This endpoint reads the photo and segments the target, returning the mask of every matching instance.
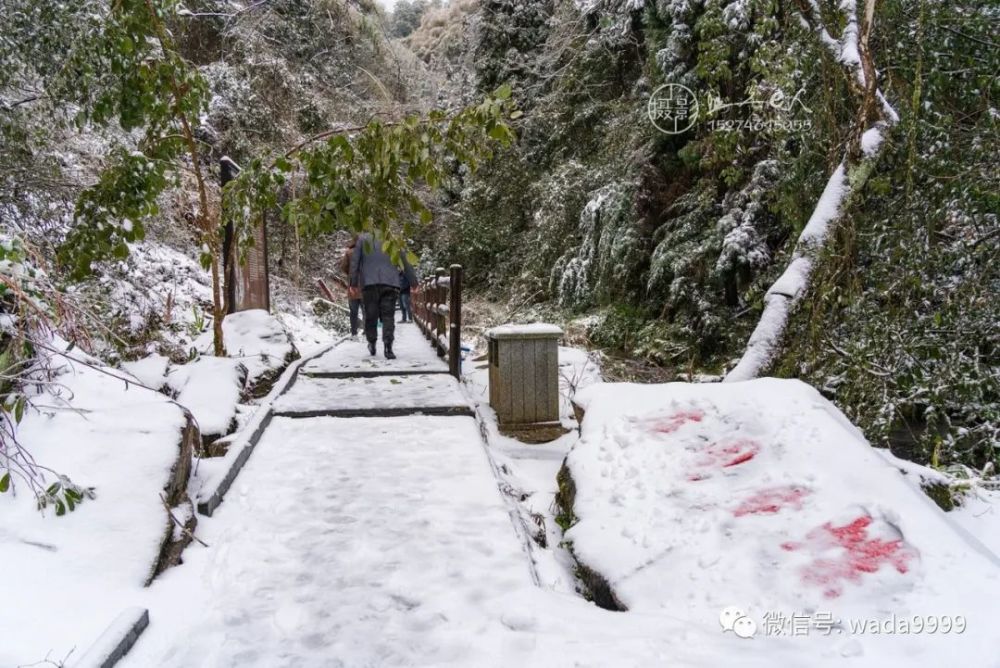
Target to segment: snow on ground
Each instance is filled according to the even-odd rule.
[[[223,320],[223,339],[228,359],[236,360],[246,368],[248,373],[247,383],[252,384],[265,374],[284,367],[297,352],[287,332],[278,318],[262,309],[253,309],[229,314]],[[195,340],[194,347],[205,356],[213,353],[213,335],[211,331],[205,331]]]
[[[415,324],[397,324],[395,328],[395,340],[392,347],[398,359],[390,360],[384,358],[380,339],[377,355],[371,356],[363,342],[355,342],[348,348],[342,348],[319,357],[307,363],[302,370],[306,373],[320,373],[324,374],[347,373],[358,371],[373,372],[395,371],[408,373],[421,372],[447,371],[447,362],[435,355],[426,355],[427,351],[432,349],[428,340],[424,338]]]
[[[560,418],[565,428],[573,430],[548,444],[526,444],[500,433],[495,413],[489,405],[488,361],[466,360],[463,366],[465,387],[483,419],[488,435],[489,450],[503,485],[510,497],[516,500],[515,511],[524,530],[535,541],[531,546],[531,558],[540,584],[549,590],[574,595],[577,587],[571,555],[559,546],[562,534],[554,519],[556,513],[554,500],[557,489],[556,477],[562,462],[577,439],[576,426],[571,400],[578,390],[601,381],[600,370],[592,355],[579,348],[560,346],[558,350],[560,393]]]
[[[491,443],[485,453],[474,421],[458,417],[336,418],[276,419],[218,512],[202,522],[200,535],[211,547],[191,546],[184,567],[167,572],[147,593],[152,625],[123,665],[194,666],[416,666],[721,666],[931,665],[953,655],[973,666],[991,666],[992,656],[981,652],[990,627],[973,625],[975,611],[983,614],[982,597],[966,589],[974,574],[989,585],[989,564],[957,538],[941,543],[938,556],[949,550],[972,571],[967,577],[949,570],[947,587],[930,577],[933,548],[905,562],[928,578],[912,589],[892,577],[879,582],[885,597],[882,608],[861,607],[866,614],[902,612],[915,591],[938,604],[965,602],[966,608],[922,611],[928,614],[967,614],[967,633],[908,638],[764,636],[749,641],[721,628],[720,613],[728,605],[756,605],[768,594],[757,578],[778,578],[760,550],[742,549],[675,564],[676,569],[647,582],[650,596],[679,589],[678,598],[621,613],[603,611],[575,594],[573,578],[556,545],[524,555],[518,510],[511,512],[512,482],[523,484],[528,504],[554,492],[555,470],[575,437],[571,434],[549,445],[531,446],[498,436],[484,409]],[[607,424],[640,424],[630,413],[663,421],[666,430],[683,430],[664,409],[663,385],[635,397],[629,388],[591,383],[580,399],[605,393]],[[720,508],[687,513],[720,522],[718,533],[735,532],[736,520],[758,521],[758,535],[767,536],[770,497],[755,504],[725,489],[716,500]],[[837,413],[826,413],[826,423],[794,401],[795,392],[755,392],[754,397],[775,399],[777,415],[792,413],[836,436],[851,435],[841,445],[859,450],[866,446]],[[922,509],[919,495],[895,479],[890,467],[881,464],[886,497],[907,499],[905,510]],[[873,544],[898,551],[922,549],[925,535],[949,526],[938,519],[938,526],[912,532],[904,521],[907,545],[888,537]],[[803,515],[819,496],[837,494],[821,483],[848,466],[845,461],[806,480],[813,498],[803,502]],[[818,550],[823,560],[824,539],[809,524],[790,538],[806,546],[785,552]],[[700,581],[699,594],[718,593],[724,605],[693,607],[682,592],[692,590],[691,579]],[[686,530],[683,517],[663,534],[696,543],[706,534]],[[644,505],[630,506],[637,521],[650,516],[657,504],[649,497]],[[703,578],[716,558],[747,579],[728,578],[724,567]],[[591,367],[585,354],[568,350],[569,366]],[[774,585],[778,593],[809,591],[809,583]],[[482,369],[471,371],[467,388],[475,395]],[[591,404],[586,422],[601,422],[599,407]],[[499,462],[501,494],[489,469]],[[848,479],[864,480],[868,473],[850,469]],[[331,361],[362,345],[351,341]],[[788,437],[814,434],[801,429],[780,433]],[[757,405],[751,417],[770,425]],[[700,398],[699,409],[710,414],[709,401]],[[708,466],[695,456],[689,462],[698,469]],[[873,539],[871,525],[856,531]],[[593,428],[586,425],[582,449]],[[844,459],[859,464],[856,451]]]
[[[301,355],[306,356],[327,345],[333,343],[336,337],[336,332],[318,323],[316,319],[303,312],[299,313],[280,312],[274,315],[285,328]]]
[[[166,378],[170,362],[168,358],[155,352],[145,357],[135,361],[123,362],[121,366],[128,373],[135,377],[139,382],[147,387],[158,391],[164,388],[166,384]]]
[[[73,511],[57,517],[51,508],[40,514],[30,491],[22,483],[15,496],[0,493],[0,563],[4,574],[3,603],[0,607],[0,666],[14,666],[42,661],[50,651],[52,660],[61,660],[73,649],[78,657],[117,615],[139,595],[154,566],[168,520],[160,498],[176,458],[185,420],[182,409],[163,395],[117,379],[77,362],[55,357],[56,383],[32,399],[39,410],[29,409],[19,429],[19,438],[39,463],[69,477],[78,485],[95,488],[96,499],[87,499]],[[81,353],[72,352],[74,359],[93,361]]]
[[[122,363],[122,368],[134,375],[142,384],[155,389],[166,387],[195,417],[203,436],[223,436],[235,429],[247,411],[240,403],[248,391],[267,376],[274,376],[298,353],[279,319],[263,310],[248,310],[227,315],[223,322],[223,335],[228,357],[220,358],[212,356],[213,339],[211,330],[201,333],[191,344],[202,356],[185,364],[171,364],[167,358],[155,353],[135,361]]]
[[[503,614],[517,618],[521,611],[489,606],[508,591],[530,586],[529,572],[483,455],[476,423],[471,417],[418,417],[275,419],[223,505],[201,535],[211,548],[189,550],[187,565],[163,576],[152,588],[154,619],[149,632],[126,659],[125,666],[265,666],[482,664],[493,650],[475,636],[486,625],[500,625]]]
[[[962,505],[949,513],[949,517],[957,524],[979,540],[995,554],[1000,555],[1000,491],[977,488],[965,495]]]
[[[196,259],[163,243],[146,241],[131,244],[128,258],[112,265],[95,283],[101,291],[111,295],[110,303],[116,305],[110,317],[125,319],[136,334],[152,323],[157,335],[176,350],[186,352],[192,347],[203,353],[211,351],[212,297],[210,277]],[[272,278],[274,318],[266,318],[263,311],[247,311],[227,316],[226,322],[238,315],[239,324],[230,322],[226,327],[226,345],[232,355],[241,350],[244,357],[263,354],[281,359],[288,350],[281,350],[293,343],[303,355],[333,341],[335,333],[321,323],[305,304],[311,294],[297,289],[288,281],[275,274]],[[257,338],[267,330],[273,338],[263,341],[247,340],[247,336]],[[252,379],[255,375],[254,363],[247,364]],[[155,352],[155,342],[149,342],[149,352]]]
[[[271,301],[272,311],[288,333],[301,355],[306,356],[319,349],[330,344],[349,331],[349,319],[345,302],[333,305],[321,300],[318,302],[324,307],[322,316],[317,309],[317,288],[302,289],[289,280],[277,275],[271,275]]]
[[[606,385],[584,350],[559,348],[563,425],[574,427],[570,397],[588,407],[581,440],[574,431],[547,445],[528,445],[500,435],[488,404],[486,363],[466,359],[464,389],[477,404],[490,442],[485,449],[476,422],[466,417],[275,418],[214,517],[200,518],[198,536],[208,544],[187,547],[182,566],[169,570],[144,590],[150,539],[165,527],[157,492],[180,428],[181,411],[165,397],[85,370],[69,384],[94,412],[28,416],[23,427],[51,463],[84,484],[96,484],[98,496],[65,517],[40,519],[25,498],[0,497],[0,561],[14,577],[0,615],[0,666],[61,657],[74,645],[80,654],[122,610],[134,605],[150,609],[150,626],[122,666],[610,666],[791,666],[1000,665],[989,643],[997,637],[989,615],[998,594],[997,558],[954,526],[976,531],[998,527],[987,497],[947,517],[874,451],[834,407],[799,382],[767,380],[732,384]],[[882,620],[892,615],[964,615],[964,632],[897,637],[812,628],[808,636],[766,633],[765,612]],[[553,519],[557,472],[566,454],[578,486],[578,524],[565,535],[580,556],[609,576],[630,612],[603,611],[577,595],[572,558]],[[411,371],[439,361],[420,338],[403,333],[396,367],[367,355],[362,342],[351,341],[321,358],[320,370]],[[330,379],[299,378],[286,402],[290,408],[331,403]],[[130,369],[153,386],[163,362],[150,359]],[[385,382],[403,394],[420,375]],[[748,614],[723,616],[734,628],[724,632],[719,616],[728,605]],[[757,620],[756,638],[739,638],[751,618]],[[442,396],[419,391],[421,403]],[[85,614],[53,614],[56,607]]]
[[[201,523],[199,533],[210,547],[189,546],[183,567],[168,570],[149,590],[142,604],[150,609],[150,627],[121,665],[171,667],[263,666],[268,668],[328,666],[642,666],[657,665],[718,666],[723,653],[712,642],[739,649],[743,666],[771,666],[774,656],[739,647],[712,627],[699,628],[670,616],[626,616],[598,609],[575,594],[536,587],[479,440],[479,429],[471,417],[414,417],[276,419],[217,513]]]
[[[451,375],[439,374],[414,374],[399,376],[384,376],[364,378],[310,378],[302,374],[290,390],[276,401],[274,407],[276,411],[360,410],[378,408],[397,409],[427,407],[442,408],[467,408],[468,402]],[[347,345],[362,345],[355,341]]]
[[[575,512],[579,521],[565,534],[581,561],[606,578],[622,603],[635,613],[653,614],[663,610],[708,624],[729,606],[737,606],[755,622],[759,641],[767,644],[791,633],[790,626],[774,626],[777,615],[802,615],[814,627],[807,640],[818,656],[851,655],[879,665],[898,665],[916,660],[926,666],[958,661],[966,665],[997,665],[994,608],[1000,597],[1000,558],[962,530],[887,463],[833,405],[799,381],[765,379],[736,384],[597,385],[579,392],[576,400],[587,409],[581,436],[566,461],[576,486]],[[883,620],[892,616],[949,616],[952,632],[895,637],[850,635],[851,620]],[[838,620],[843,623],[824,636],[819,625]],[[964,617],[960,634],[953,616]]]
[[[207,273],[194,258],[167,245],[150,241],[129,244],[130,253],[126,259],[109,265],[106,272],[96,279],[93,287],[101,291],[101,300],[111,305],[110,318],[127,322],[133,334],[139,336],[145,328],[152,327],[167,344],[181,350],[188,350],[204,319],[210,323],[211,283]],[[151,341],[148,346],[148,352],[154,352],[155,344]]]
[[[227,434],[235,428],[236,409],[246,380],[246,374],[239,360],[204,356],[194,361],[171,367],[166,377],[167,384],[175,394],[177,401],[192,412],[203,436],[219,436]]]
[[[915,489],[921,489],[923,484],[928,483],[948,487],[961,493],[952,495],[958,505],[947,515],[954,523],[980,541],[996,555],[1000,555],[1000,481],[993,477],[987,482],[977,477],[969,477],[969,471],[963,470],[964,475],[960,477],[932,469],[894,456],[886,449],[875,449],[891,466],[898,469],[904,475],[904,479]]]

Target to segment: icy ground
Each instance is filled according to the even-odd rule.
[[[185,566],[167,573],[149,592],[154,622],[125,665],[379,666],[384,665],[537,666],[719,666],[907,665],[954,651],[968,665],[994,665],[982,642],[992,636],[982,625],[964,635],[910,638],[739,637],[720,628],[720,608],[692,610],[687,598],[670,599],[671,584],[694,585],[729,604],[755,604],[761,595],[753,576],[742,582],[714,577],[700,554],[686,554],[671,570],[644,584],[662,603],[623,613],[601,610],[581,598],[551,508],[556,472],[564,456],[577,442],[573,433],[545,446],[529,446],[501,436],[484,401],[482,364],[468,359],[466,389],[486,420],[489,444],[485,449],[473,420],[458,417],[328,418],[277,418],[217,515],[203,523],[201,534],[211,547],[190,547]],[[596,366],[580,351],[561,348],[563,397],[601,391]],[[384,364],[365,356],[362,344],[348,341],[311,368],[337,373],[364,359],[366,372]],[[299,382],[285,401],[288,411],[298,402],[311,409],[334,400],[323,377]],[[762,555],[752,550],[732,555],[735,574],[772,568]],[[955,538],[956,557],[989,582],[991,567]],[[637,401],[606,401],[611,415],[671,408],[653,400],[650,408]],[[434,359],[404,333],[412,356],[396,369],[409,370]],[[913,513],[940,514],[905,487],[897,491],[916,503]],[[962,613],[981,624],[982,605],[972,609],[939,612]],[[679,531],[662,533],[684,541],[691,532],[678,523]],[[637,526],[642,526],[643,509],[632,507]],[[928,578],[927,590],[940,590],[945,585]],[[544,534],[546,548],[526,536]],[[890,482],[896,474],[884,466],[881,475]],[[614,559],[616,545],[609,542],[605,556]],[[568,401],[564,401],[564,420],[571,425]],[[939,592],[939,600],[961,601]]]
[[[837,472],[872,482],[885,500],[870,513],[886,523],[869,537],[907,553],[905,574],[889,563],[877,588],[885,600],[858,609],[879,619],[896,604],[910,612],[915,601],[949,604],[919,613],[966,615],[967,633],[900,637],[765,636],[744,639],[722,628],[716,605],[753,606],[747,613],[760,615],[768,595],[809,592],[808,583],[778,585],[777,565],[747,537],[731,541],[729,554],[693,555],[685,546],[733,530],[736,510],[765,537],[770,505],[812,503],[785,495],[758,499],[758,518],[735,487],[722,489],[725,473],[703,481],[715,486],[714,508],[692,509],[650,539],[682,541],[669,570],[639,569],[659,574],[633,593],[629,613],[600,609],[580,596],[566,537],[582,548],[586,517],[565,537],[554,522],[555,476],[567,452],[579,457],[613,443],[649,456],[652,440],[663,450],[669,436],[693,425],[671,421],[676,401],[698,402],[705,385],[647,386],[640,398],[620,386],[601,386],[597,365],[580,350],[560,348],[563,422],[572,427],[570,396],[589,406],[581,442],[574,431],[547,445],[527,445],[500,435],[486,401],[484,364],[471,356],[465,361],[466,383],[459,387],[413,327],[399,327],[400,362],[368,357],[361,342],[346,341],[303,369],[281,409],[329,407],[352,396],[329,392],[331,384],[366,380],[327,377],[361,370],[382,392],[417,385],[408,408],[462,396],[478,407],[485,429],[469,417],[412,415],[384,418],[276,417],[214,516],[199,518],[197,536],[208,545],[191,544],[182,565],[166,571],[146,590],[138,583],[109,585],[113,568],[92,560],[74,564],[72,551],[62,550],[71,580],[52,578],[24,558],[16,564],[25,577],[13,600],[38,600],[30,622],[14,612],[0,628],[3,649],[12,635],[35,638],[30,652],[0,653],[12,666],[42,659],[42,646],[61,659],[71,637],[80,655],[117,613],[132,606],[150,609],[150,626],[121,666],[546,666],[891,666],[940,665],[944,656],[972,667],[1000,666],[1000,658],[988,648],[997,635],[983,621],[995,600],[996,571],[987,552],[978,552],[892,468],[864,461],[873,471],[849,470],[865,444],[843,441],[833,461],[802,455],[818,472],[803,484],[824,508],[859,499],[827,481]],[[595,550],[612,561],[639,544],[621,531],[618,496],[638,499],[627,516],[638,537],[663,500],[683,501],[688,463],[700,467],[698,456],[647,460],[648,475],[666,494],[638,484],[628,467],[612,466],[596,482],[608,487],[590,500],[590,508],[612,513],[597,523],[595,535],[618,536]],[[754,390],[755,401],[774,403],[753,412],[764,433],[781,425],[770,417],[792,409],[784,395]],[[986,497],[960,521],[970,530],[995,528],[993,499]],[[823,557],[824,541],[811,541],[809,528],[787,539],[808,549],[787,550],[789,558]],[[50,600],[70,602],[87,612],[53,619],[46,611]],[[102,530],[77,537],[81,544],[118,549]],[[617,439],[649,423],[664,426],[653,439]],[[853,428],[835,419],[821,426],[835,440]],[[117,558],[135,572],[143,560],[128,552]],[[886,532],[901,519],[906,545]],[[718,415],[703,423],[719,432],[728,422]],[[694,592],[705,600],[697,605],[675,592]],[[801,469],[776,467],[778,477],[792,477]],[[789,577],[800,576],[799,562],[786,564]],[[694,532],[700,516],[706,518],[708,532]],[[782,437],[810,436],[791,427]],[[903,576],[921,576],[912,588]]]

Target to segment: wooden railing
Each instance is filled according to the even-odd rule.
[[[461,373],[461,302],[463,269],[461,265],[454,264],[447,274],[443,268],[436,269],[435,275],[422,281],[419,289],[412,294],[413,319],[440,356],[448,359],[449,373],[460,379]]]

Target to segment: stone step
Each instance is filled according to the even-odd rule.
[[[308,376],[301,376],[290,389],[275,402],[274,409],[275,415],[293,417],[335,416],[340,417],[386,417],[417,414],[432,415],[475,415],[457,380],[449,375],[437,373],[407,374],[331,378]]]

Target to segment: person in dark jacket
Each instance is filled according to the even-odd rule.
[[[411,283],[405,271],[399,271],[400,291],[399,303],[402,318],[400,322],[405,323],[412,322]]]
[[[365,322],[364,330],[370,354],[375,355],[378,335],[377,331],[379,320],[381,320],[385,358],[396,359],[392,349],[394,337],[394,316],[396,303],[400,292],[399,269],[382,249],[381,243],[369,234],[363,234],[359,236],[351,258],[350,269],[350,285],[361,287]],[[417,283],[416,273],[404,257],[402,259],[403,271],[412,285]]]
[[[341,270],[347,279],[349,286],[347,292],[349,305],[350,321],[350,325],[352,337],[357,337],[360,322],[359,313],[362,307],[361,291],[360,287],[350,286],[351,268],[350,270],[351,259],[358,241],[357,234],[352,240],[346,250],[341,263]]]

